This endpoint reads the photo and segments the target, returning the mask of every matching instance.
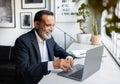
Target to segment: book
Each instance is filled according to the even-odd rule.
[[[84,57],[86,56],[86,54],[87,50],[71,50],[70,52],[73,56],[77,57],[81,57],[79,58]]]

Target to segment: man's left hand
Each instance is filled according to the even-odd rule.
[[[66,62],[70,64],[71,68],[71,70],[72,70],[74,63],[74,62],[73,58],[68,57],[64,60],[66,60]]]

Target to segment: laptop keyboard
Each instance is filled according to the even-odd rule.
[[[79,70],[69,75],[69,76],[77,78],[82,78],[83,69],[82,69],[80,70]]]

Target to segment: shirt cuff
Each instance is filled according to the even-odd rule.
[[[49,61],[48,64],[48,71],[54,70],[53,63],[53,61]]]
[[[69,58],[73,59],[73,57],[72,56],[68,56],[65,58]]]

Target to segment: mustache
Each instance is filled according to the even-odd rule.
[[[47,30],[46,33],[52,33],[52,30]]]

